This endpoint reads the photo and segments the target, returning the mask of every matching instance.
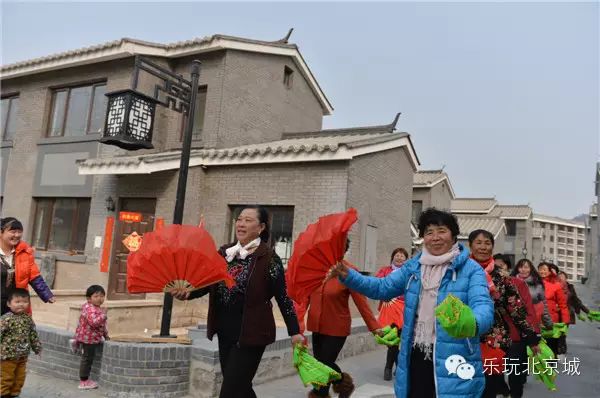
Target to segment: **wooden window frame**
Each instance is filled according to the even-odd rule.
[[[0,141],[8,141],[6,138],[8,123],[9,125],[10,116],[10,112],[12,108],[12,100],[15,99],[19,99],[20,97],[19,93],[12,93],[14,94],[9,94],[4,96],[0,98],[2,100],[9,100],[9,106],[8,108],[6,120],[1,121],[3,125],[1,130],[2,132],[2,137],[0,137]]]
[[[92,88],[92,92],[90,98],[90,104],[87,111],[85,132],[84,136],[92,134],[96,134],[96,132],[90,132],[91,115],[92,115],[94,101],[95,91],[98,86],[107,86],[107,81],[104,80],[97,81],[58,87],[51,89],[51,98],[49,111],[47,119],[48,121],[45,136],[46,138],[65,137],[64,132],[66,124],[66,119],[68,114],[69,104],[71,97],[71,90],[79,88],[91,86]],[[65,108],[62,116],[61,129],[61,135],[50,135],[53,118],[55,104],[56,94],[63,91],[67,92],[65,103]]]
[[[51,198],[41,197],[35,199],[35,206],[33,232],[34,234],[38,225],[38,212],[41,201],[49,201],[51,205],[50,208],[50,216],[46,222],[42,227],[43,239],[43,248],[35,246],[35,249],[40,251],[63,252],[67,253],[84,254],[85,248],[85,244],[83,250],[77,250],[75,247],[75,238],[80,231],[77,230],[77,226],[79,221],[79,216],[81,203],[86,200],[91,202],[90,198],[53,197]],[[76,200],[76,204],[71,225],[71,231],[74,231],[71,236],[68,250],[56,249],[49,249],[49,238],[51,234],[52,224],[54,217],[56,200],[71,199]],[[34,236],[32,236],[32,245]]]

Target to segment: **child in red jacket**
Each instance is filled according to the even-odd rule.
[[[106,292],[100,285],[93,285],[87,288],[86,294],[87,302],[83,305],[79,321],[75,335],[75,340],[82,348],[82,356],[80,366],[80,380],[79,389],[94,389],[98,387],[97,383],[89,379],[90,374],[96,351],[104,341],[109,339],[107,328],[107,316],[105,312],[101,307],[105,299]]]

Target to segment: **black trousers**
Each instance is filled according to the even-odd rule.
[[[433,361],[430,359],[425,359],[425,354],[419,347],[413,347],[411,353],[409,369],[409,385],[408,398],[436,398],[436,390],[434,376],[434,370]]]
[[[547,338],[546,340],[548,347],[552,350],[556,357],[557,356],[562,354],[566,354],[567,350],[566,336],[562,335],[561,337],[557,338]]]
[[[485,374],[485,387],[481,398],[495,398],[499,394],[506,396],[510,393],[507,385],[504,378],[504,374],[495,374],[489,375]]]
[[[218,341],[219,353],[219,357],[223,378],[219,398],[255,398],[257,397],[252,387],[252,381],[256,373],[266,346],[245,346],[239,347],[236,342],[219,337]]]
[[[521,398],[523,395],[523,389],[527,379],[527,347],[524,341],[518,341],[512,343],[506,355],[511,365],[510,369],[507,369],[508,375],[508,380],[511,398]],[[514,366],[511,364],[518,364],[519,364]]]
[[[341,373],[341,370],[335,362],[338,356],[341,351],[346,340],[346,337],[324,335],[319,333],[312,333],[313,354],[316,359],[340,373]],[[330,385],[313,390],[318,396],[328,396]]]
[[[399,346],[389,346],[387,350],[386,361],[386,363],[385,368],[390,369],[394,368],[394,363],[397,367],[398,356],[399,352]]]
[[[93,344],[89,344],[81,343],[83,349],[83,353],[81,358],[79,375],[81,381],[85,381],[89,379],[96,351],[100,347],[101,343]]]

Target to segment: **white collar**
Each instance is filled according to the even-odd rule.
[[[259,237],[244,246],[242,246],[238,240],[237,244],[225,250],[227,263],[231,261],[235,258],[238,257],[243,260],[250,254],[250,250],[255,248],[259,246],[261,242],[261,238]]]

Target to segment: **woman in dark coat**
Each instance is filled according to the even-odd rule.
[[[209,293],[209,307],[207,325],[207,337],[212,340],[214,334],[218,336],[219,356],[223,379],[219,398],[256,398],[252,383],[266,346],[275,341],[275,321],[273,316],[271,299],[275,297],[293,344],[302,343],[304,339],[299,333],[299,327],[293,303],[287,295],[283,266],[281,260],[267,243],[269,239],[269,214],[262,206],[248,206],[242,210],[235,223],[236,242],[221,247],[218,252],[226,259],[229,274],[235,279],[236,285],[230,289],[222,282],[191,292],[173,294],[179,300],[188,300],[201,297]]]

